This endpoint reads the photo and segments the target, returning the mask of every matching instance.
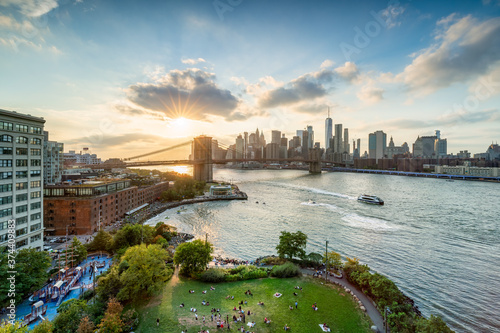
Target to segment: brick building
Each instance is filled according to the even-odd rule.
[[[131,186],[131,180],[110,180],[88,181],[81,184],[61,185],[49,185],[44,188],[44,222],[46,235],[66,235],[66,227],[69,234],[91,234],[99,229],[99,225],[104,226],[109,225],[123,218],[126,213],[138,207],[156,200],[164,191],[168,190],[168,182],[161,182],[154,185],[141,187]]]

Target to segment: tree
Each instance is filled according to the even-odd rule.
[[[88,316],[86,316],[81,320],[77,330],[76,333],[93,333],[95,329],[95,326],[93,322],[91,321],[90,320]]]
[[[107,232],[103,230],[99,230],[99,231],[92,241],[88,246],[88,250],[91,251],[107,251],[111,245],[112,241],[112,236]]]
[[[332,251],[330,253],[329,251],[327,256],[328,262],[328,267],[336,269],[336,270],[342,268],[343,264],[341,259],[341,255],[339,253]],[[323,258],[323,262],[325,262],[325,258]]]
[[[305,249],[307,242],[307,235],[298,230],[296,233],[290,233],[282,230],[280,237],[279,236],[280,242],[276,247],[278,254],[280,258],[286,258],[291,259],[294,257],[304,258],[306,254]]]
[[[85,246],[79,241],[77,237],[74,237],[72,242],[69,248],[68,249],[68,253],[72,253],[74,262],[74,266],[81,262],[85,259],[87,258],[87,250]]]
[[[28,331],[28,327],[26,326],[22,327],[22,323],[21,321],[17,321],[14,323],[9,322],[11,321],[7,321],[4,325],[0,325],[0,333],[27,333]]]
[[[121,273],[120,280],[122,287],[116,296],[120,300],[135,300],[142,296],[150,296],[161,289],[163,285],[172,275],[172,270],[165,265],[169,259],[169,255],[161,246],[156,244],[147,246],[142,244],[129,248],[122,257],[122,261],[125,260],[128,262],[128,268]]]
[[[67,301],[63,302],[57,310],[58,314],[53,321],[53,333],[59,333],[76,332],[79,326],[81,319],[85,316],[87,308],[87,303],[83,300],[72,299]]]
[[[428,333],[450,333],[455,332],[450,329],[442,319],[441,317],[432,315],[429,319],[421,318],[417,321],[416,330],[417,332]]]
[[[195,241],[180,244],[176,249],[174,257],[174,263],[177,265],[181,265],[180,273],[188,276],[194,273],[198,273],[204,271],[207,265],[211,259],[211,253],[213,252],[213,248],[212,244],[204,242],[200,240],[193,240]]]
[[[98,296],[99,296],[100,300],[104,301],[116,296],[122,287],[122,283],[120,279],[119,270],[116,265],[113,265],[105,275],[100,277],[98,280],[96,291]],[[122,261],[119,266],[122,267],[122,263],[128,263],[128,261]]]
[[[104,316],[104,317],[99,325],[99,333],[119,333],[123,331],[124,324],[121,318],[121,314],[123,310],[123,306],[114,298],[111,298],[108,303],[108,307]]]
[[[34,333],[52,333],[53,331],[53,326],[52,322],[47,320],[44,320],[36,326],[34,328],[31,332]]]
[[[112,244],[111,249],[114,251],[125,248],[141,244],[141,239],[145,244],[150,244],[152,241],[156,230],[152,227],[147,225],[133,224],[135,225],[127,225],[122,228],[114,235]]]
[[[35,291],[41,288],[48,278],[48,269],[51,265],[51,259],[49,254],[44,251],[38,251],[32,248],[19,250],[16,254],[14,269],[17,273],[15,277],[16,286],[15,299],[16,304],[20,304],[22,300]],[[9,272],[8,259],[8,254],[4,252],[0,254],[0,307],[6,306],[9,301],[10,297],[8,298],[10,283],[8,279],[11,275]]]

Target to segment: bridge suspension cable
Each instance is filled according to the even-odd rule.
[[[188,141],[186,142],[169,147],[159,150],[143,154],[122,159],[125,161],[128,161],[139,158],[148,156],[153,155],[167,151],[181,147],[192,144],[192,141]]]

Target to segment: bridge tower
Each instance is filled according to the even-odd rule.
[[[198,181],[202,181],[211,182],[213,179],[212,149],[212,138],[205,136],[199,136],[194,138],[193,145],[193,159],[195,163],[194,166],[194,173],[193,178]]]
[[[309,156],[309,160],[311,160],[311,162],[309,162],[309,173],[321,173],[321,166],[322,168],[321,160],[322,152],[323,152],[321,148],[310,148],[308,152]]]

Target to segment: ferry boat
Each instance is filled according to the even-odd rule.
[[[362,194],[364,195],[360,195],[357,200],[363,202],[371,204],[380,205],[384,205],[384,201],[378,197],[376,196],[368,195]]]

